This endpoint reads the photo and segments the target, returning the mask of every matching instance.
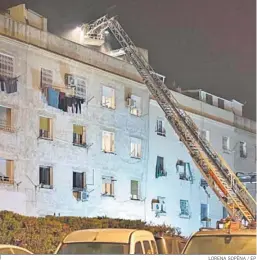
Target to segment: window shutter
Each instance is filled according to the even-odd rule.
[[[83,188],[86,188],[86,174],[87,173],[83,172]]]
[[[48,131],[49,129],[49,119],[44,117],[40,117],[40,129],[43,130],[44,130]]]

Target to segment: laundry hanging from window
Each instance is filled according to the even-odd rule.
[[[165,175],[164,166],[164,158],[159,156],[157,156],[156,168],[155,177],[157,178]]]
[[[49,87],[48,90],[48,105],[53,107],[58,108],[59,104],[59,93],[60,93],[59,91]]]
[[[0,87],[1,91],[3,91],[9,94],[17,92],[17,83],[18,79],[16,78],[11,78],[0,76]]]

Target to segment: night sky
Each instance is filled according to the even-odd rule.
[[[88,22],[96,19],[103,15],[109,10],[111,14],[118,15],[118,20],[137,46],[148,49],[152,67],[159,73],[167,76],[167,85],[171,86],[175,79],[182,89],[202,89],[230,100],[234,98],[242,103],[246,102],[244,115],[255,120],[256,110],[256,71],[255,67],[256,53],[256,21],[255,17],[256,9],[256,0],[151,0],[75,0],[71,1],[65,0],[27,0],[22,1],[8,0],[0,0],[0,8],[3,9],[23,2],[27,4],[27,7],[43,15],[48,18],[48,27],[50,32],[59,34],[84,22]]]

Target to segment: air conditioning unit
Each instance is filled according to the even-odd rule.
[[[75,77],[72,75],[68,75],[67,78],[67,85],[69,88],[73,88],[77,86],[77,81],[76,77]]]
[[[89,195],[90,194],[86,191],[80,191],[79,194],[78,199],[82,201],[88,201]]]

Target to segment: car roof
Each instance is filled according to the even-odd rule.
[[[24,248],[12,245],[4,244],[0,244],[0,249],[6,248],[19,249],[25,251],[29,253],[33,253],[28,250]]]
[[[124,243],[129,243],[130,238],[132,234],[133,233],[134,233],[140,236],[141,235],[143,236],[151,234],[152,235],[149,231],[132,229],[113,229],[109,228],[111,229],[87,229],[83,230],[75,231],[71,233],[64,238],[63,243],[68,243],[89,242],[103,242]]]
[[[219,235],[245,235],[256,236],[256,230],[254,229],[242,229],[236,230],[218,229],[205,229],[207,230],[202,230],[195,233],[194,236],[202,236]]]

